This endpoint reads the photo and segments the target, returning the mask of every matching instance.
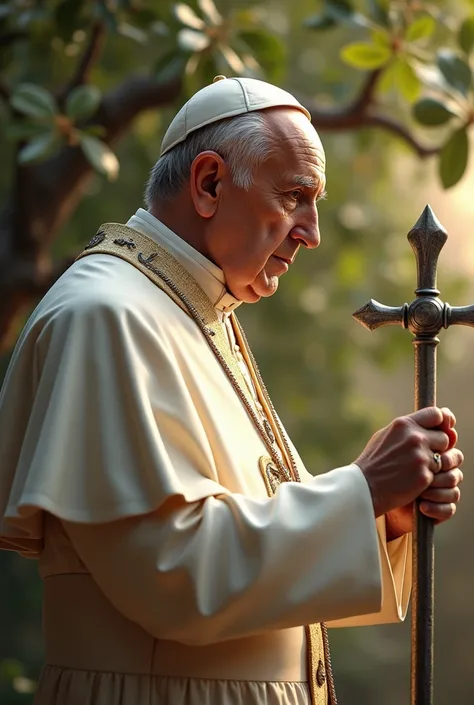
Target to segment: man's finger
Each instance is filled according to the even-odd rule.
[[[449,438],[449,448],[453,448],[457,443],[458,439],[458,435],[457,431],[453,428],[450,428],[445,431],[447,434]]]
[[[439,452],[443,453],[447,451],[449,447],[449,438],[445,432],[437,430],[426,430],[424,433],[425,437],[430,449],[434,452]]]
[[[440,504],[458,503],[460,499],[461,493],[458,487],[450,488],[433,488],[432,486],[421,495],[421,499]]]
[[[461,467],[464,461],[464,456],[461,450],[455,448],[451,448],[441,454],[442,466],[442,470],[446,472],[455,468]]]
[[[443,504],[435,503],[427,501],[422,501],[420,504],[420,511],[426,516],[434,520],[438,523],[440,523],[449,519],[455,514],[457,506],[455,503]]]
[[[426,429],[440,427],[443,423],[445,417],[442,411],[437,407],[426,407],[410,414],[409,417],[419,425]]]
[[[444,427],[445,425],[449,429],[453,429],[456,424],[456,417],[450,409],[446,407],[442,407],[440,410],[443,415],[443,423],[442,421],[443,430],[445,430]]]
[[[434,476],[430,488],[452,488],[457,486],[462,483],[463,479],[463,475],[462,471],[458,467],[453,469],[449,470],[438,473]]]

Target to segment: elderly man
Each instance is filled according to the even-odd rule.
[[[193,96],[172,121],[147,187],[147,210],[139,209],[126,225],[103,224],[76,262],[45,296],[26,326],[13,357],[1,399],[1,486],[3,547],[38,559],[44,586],[45,663],[35,702],[43,705],[336,705],[326,626],[371,624],[404,619],[410,590],[411,505],[419,496],[423,513],[441,523],[454,513],[462,477],[453,413],[432,407],[396,420],[373,437],[354,463],[314,477],[306,470],[276,414],[233,310],[273,294],[301,247],[316,248],[320,241],[317,204],[325,190],[324,151],[306,110],[288,93],[255,79],[219,79]]]

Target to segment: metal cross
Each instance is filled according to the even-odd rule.
[[[415,366],[414,394],[415,410],[436,404],[436,349],[439,342],[437,335],[441,329],[457,324],[474,327],[474,305],[463,307],[451,307],[439,299],[440,291],[436,288],[437,266],[439,254],[447,239],[447,234],[428,204],[416,224],[408,234],[408,240],[415,254],[417,269],[417,281],[416,298],[409,304],[398,307],[384,306],[373,299],[353,314],[354,318],[371,331],[383,325],[400,325],[410,330],[413,335]],[[414,518],[412,616],[411,693],[411,705],[433,705],[433,634],[434,598],[434,522],[420,513],[417,502],[415,502]]]

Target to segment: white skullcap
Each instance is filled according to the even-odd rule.
[[[310,121],[310,113],[289,93],[273,85],[263,81],[250,78],[217,76],[212,83],[200,90],[187,101],[177,114],[171,123],[162,141],[161,150],[161,156],[179,143],[185,140],[190,133],[209,124],[234,116],[273,107],[292,107],[302,111]]]

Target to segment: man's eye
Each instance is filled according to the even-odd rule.
[[[301,196],[301,191],[299,190],[294,190],[289,193],[289,194],[291,198],[295,201],[299,201]]]

